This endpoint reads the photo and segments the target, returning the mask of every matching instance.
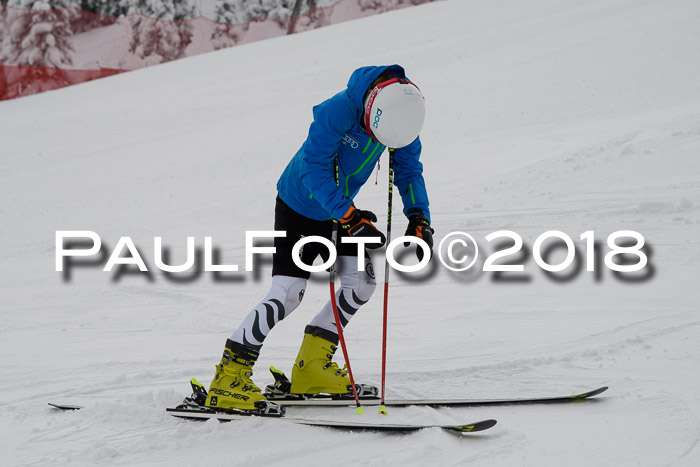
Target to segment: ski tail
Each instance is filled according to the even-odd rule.
[[[570,396],[569,399],[574,399],[572,400],[580,399],[584,399],[598,395],[608,390],[608,386],[604,386],[594,390],[575,395]]]
[[[459,426],[441,426],[442,429],[446,431],[461,434],[473,433],[483,431],[488,429],[496,425],[497,421],[494,419],[489,419],[467,425]]]
[[[57,409],[64,410],[80,410],[84,407],[81,406],[69,404],[60,404],[49,402],[48,405]]]

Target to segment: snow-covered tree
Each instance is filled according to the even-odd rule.
[[[331,23],[330,17],[337,0],[296,0],[290,19],[287,31],[288,35],[296,31],[313,29],[325,26]]]
[[[241,4],[243,3],[243,0],[217,0],[215,7],[215,21],[220,23],[235,24],[242,22],[240,19]]]
[[[191,43],[193,26],[188,20],[196,17],[200,14],[195,0],[131,0],[129,14],[135,14],[130,18],[133,32],[130,44],[130,50],[143,58],[154,58],[161,62],[167,61],[183,57],[185,49]]]
[[[72,0],[76,9],[79,10],[78,13],[71,23],[72,31],[76,34],[100,27],[112,24],[116,22],[118,17],[126,14],[129,5],[123,0]]]
[[[6,1],[0,0],[0,99],[3,99],[9,97],[8,94],[7,79],[5,75],[5,71],[2,65],[2,58],[3,42],[5,31]]]
[[[240,36],[235,29],[238,22],[237,12],[235,3],[238,3],[238,0],[218,0],[215,9],[215,21],[218,23],[213,31],[210,39],[212,44],[215,49],[219,49],[233,46],[240,40]]]
[[[260,0],[261,6],[265,16],[270,19],[277,20],[287,20],[291,18],[296,0]]]
[[[70,5],[68,1],[62,0],[10,0],[6,11],[4,38],[0,47],[0,60],[7,66],[18,67],[13,72],[12,80],[19,94],[26,94],[69,84],[62,68],[72,65],[71,54],[73,50],[69,40],[72,35],[70,21],[76,10],[65,7]]]
[[[378,12],[386,11],[394,8],[398,0],[358,0],[358,3],[362,11],[370,10]]]
[[[182,51],[184,54],[184,49],[192,42],[194,25],[189,21],[200,16],[198,4],[196,0],[174,0],[174,20],[180,22],[178,25],[178,32],[180,36],[180,42],[183,46]]]
[[[233,46],[241,40],[252,21],[272,20],[278,22],[281,28],[286,28],[287,34],[292,33],[296,30],[306,30],[324,26],[330,23],[330,15],[333,8],[316,8],[332,6],[340,0],[217,0],[215,20],[219,23],[211,37],[212,43],[216,49]]]
[[[259,3],[242,0],[217,0],[215,11],[215,21],[218,23],[214,30],[210,39],[214,48],[219,49],[233,46],[242,39],[242,34],[248,30],[249,22],[256,19],[260,14]],[[254,8],[249,8],[252,3]]]
[[[376,13],[379,13],[395,9],[402,6],[416,5],[433,1],[434,0],[358,0],[358,3],[362,11],[371,10]]]
[[[217,0],[217,21],[232,24],[240,24],[252,21],[269,19],[276,20],[285,20],[291,17],[296,0]],[[221,10],[221,16],[218,14]]]
[[[102,16],[117,17],[124,15],[128,12],[129,6],[129,0],[79,0],[79,7],[84,11],[97,14]]]
[[[213,44],[216,49],[233,46],[241,40],[244,33],[248,30],[250,22],[271,19],[277,21],[287,20],[291,18],[295,4],[298,0],[217,0],[215,20],[219,23],[212,34],[211,39]],[[303,2],[310,0],[299,0]]]
[[[5,19],[6,11],[5,2],[1,0],[0,1],[0,51],[1,53],[4,35],[5,25]]]
[[[72,64],[71,54],[73,50],[69,41],[72,34],[70,27],[71,16],[75,14],[74,10],[64,8],[68,2],[61,0],[10,0],[7,6],[19,8],[8,8],[5,22],[6,28],[5,35],[0,53],[0,58],[7,65],[40,66],[47,67],[60,67]]]

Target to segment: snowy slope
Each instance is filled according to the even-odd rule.
[[[0,455],[3,465],[387,465],[700,465],[700,316],[698,309],[700,214],[700,65],[698,59],[700,4],[691,0],[495,1],[451,1],[434,3],[204,55],[35,96],[0,103],[1,282],[0,367]],[[455,409],[394,409],[391,421],[464,422],[493,417],[500,421],[494,429],[464,441],[433,430],[399,436],[337,432],[259,420],[227,424],[177,422],[162,411],[186,395],[190,376],[208,384],[227,336],[268,288],[269,263],[256,275],[241,273],[222,283],[207,275],[177,283],[159,273],[113,277],[98,266],[75,268],[68,283],[54,269],[54,236],[56,230],[94,230],[111,249],[121,236],[131,236],[152,267],[154,235],[173,250],[173,263],[183,261],[186,236],[212,236],[227,262],[244,265],[244,231],[271,229],[275,181],[309,129],[312,106],[342,88],[357,65],[401,62],[427,96],[428,114],[423,133],[425,174],[438,241],[451,231],[468,231],[488,250],[485,234],[505,229],[519,233],[530,247],[538,235],[552,229],[568,233],[584,251],[578,235],[592,229],[601,243],[614,230],[642,232],[652,249],[653,278],[637,283],[624,282],[603,267],[600,280],[583,269],[566,282],[554,282],[539,271],[531,257],[524,261],[529,282],[494,282],[492,273],[451,273],[438,264],[432,277],[416,282],[392,272],[388,390],[390,397],[497,397],[502,395],[555,394],[611,385],[601,402],[570,405]],[[261,386],[271,381],[265,369],[272,364],[289,371],[306,324],[328,297],[325,274],[308,288],[304,304],[269,336],[255,376]],[[354,319],[347,332],[355,375],[366,382],[380,382],[380,293]],[[376,211],[385,225],[386,167],[382,164],[378,185],[368,184],[355,202]],[[292,414],[319,418],[354,419],[353,409],[305,409]],[[48,401],[84,404],[86,410],[59,414],[46,407]],[[394,232],[402,232],[406,222],[396,213]],[[375,257],[378,277],[383,277],[383,255]]]

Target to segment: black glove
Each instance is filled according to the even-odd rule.
[[[432,259],[433,239],[434,230],[427,219],[423,214],[422,210],[415,208],[408,209],[408,215],[409,223],[405,233],[406,236],[415,236],[425,241],[428,245],[430,249],[430,255]],[[423,250],[420,246],[416,246],[416,253],[419,263],[423,258]],[[411,242],[404,242],[405,247],[409,246]]]
[[[376,228],[372,223],[377,221],[376,215],[370,211],[361,210],[357,209],[352,205],[345,216],[339,220],[339,226],[345,234],[355,237],[381,237],[381,243],[371,243],[366,245],[366,248],[373,249],[379,248],[386,243],[386,236]]]

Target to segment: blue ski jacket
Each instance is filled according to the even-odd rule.
[[[398,77],[405,78],[405,70],[399,65],[362,67],[352,73],[346,89],[313,108],[314,120],[310,127],[307,139],[289,163],[277,183],[280,198],[295,211],[302,215],[315,220],[341,219],[353,203],[353,199],[372,173],[385,147],[368,136],[361,125],[364,111],[363,98],[370,84],[389,67]],[[429,202],[422,173],[423,168],[419,159],[421,152],[420,137],[406,147],[394,149],[394,184],[398,187],[404,206],[404,215],[412,208],[419,208],[429,221]],[[335,156],[338,160],[338,184],[335,180]]]

